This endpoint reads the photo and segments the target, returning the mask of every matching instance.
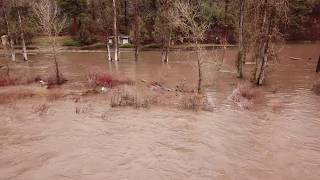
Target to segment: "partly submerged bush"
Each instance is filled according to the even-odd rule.
[[[17,78],[14,78],[7,76],[3,77],[0,77],[0,86],[10,86],[18,84],[17,83]]]
[[[129,44],[122,44],[118,47],[123,48],[134,48],[134,46],[135,45],[131,44],[127,43]]]
[[[33,83],[37,81],[37,77],[35,77],[24,75],[18,75],[14,76],[0,76],[0,87],[3,86],[8,86],[21,85],[25,85]]]
[[[315,94],[320,95],[320,81],[319,81],[313,85],[313,90]]]
[[[83,45],[79,40],[69,39],[68,39],[63,42],[63,46],[78,46],[78,47]]]
[[[180,105],[182,109],[197,111],[202,110],[209,110],[208,105],[206,99],[206,97],[200,94],[196,93],[187,93],[183,95],[180,102]]]
[[[251,83],[247,82],[242,82],[244,83],[239,83],[237,87],[232,93],[230,97],[230,99],[236,103],[241,107],[247,109],[251,108],[257,100],[259,100],[262,96],[263,95],[261,90]]]
[[[120,79],[115,79],[114,77],[107,73],[92,73],[87,76],[87,80],[89,87],[94,88],[99,87],[103,87],[112,88],[119,85],[133,85],[134,83],[132,80],[128,79],[118,80]]]
[[[128,106],[138,108],[148,108],[150,105],[150,99],[142,94],[143,93],[138,93],[138,91],[134,88],[130,88],[127,86],[125,86],[125,87],[117,89],[112,95],[110,103],[111,108],[112,107],[126,107]]]

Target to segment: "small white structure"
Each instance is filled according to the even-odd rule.
[[[3,35],[2,37],[1,35],[1,39],[2,45],[5,49],[6,48],[8,44],[8,36],[7,35]]]
[[[125,35],[121,35],[119,36],[118,37],[118,43],[121,44],[129,44],[130,43],[130,39],[129,36]],[[109,36],[108,42],[110,43],[108,44],[113,44],[114,40],[114,36]]]

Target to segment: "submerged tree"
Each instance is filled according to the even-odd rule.
[[[59,35],[65,24],[66,19],[62,14],[61,16],[60,10],[55,0],[39,0],[33,4],[33,10],[36,17],[37,22],[39,26],[42,30],[49,38],[53,56],[54,57],[55,71],[56,79],[56,83],[59,84],[63,83],[63,80],[60,73],[59,65],[57,59],[56,39]]]
[[[250,17],[250,25],[252,36],[251,36],[254,47],[254,52],[256,63],[255,71],[254,80],[257,85],[262,85],[264,81],[267,67],[269,62],[272,58],[276,57],[276,53],[274,50],[274,46],[277,41],[282,37],[279,27],[286,19],[288,8],[288,4],[287,0],[265,0],[261,1],[250,1],[250,6],[252,10]]]
[[[112,0],[113,14],[113,22],[114,38],[114,60],[117,61],[119,60],[119,53],[118,40],[118,36],[117,19],[117,0]]]
[[[12,5],[11,2],[7,1],[8,0],[3,0],[2,4],[2,8],[3,18],[5,22],[6,30],[6,38],[4,38],[7,42],[5,43],[10,45],[9,46],[11,56],[11,60],[14,61],[16,60],[16,56],[14,44],[14,33],[12,31],[12,24],[14,24],[10,21],[9,14],[10,14],[12,9]]]
[[[110,34],[109,31],[112,24],[112,18],[108,15],[112,13],[112,9],[108,4],[106,0],[97,0],[92,2],[93,3],[95,2],[97,6],[98,7],[97,12],[98,17],[95,19],[99,22],[98,23],[102,24],[102,30],[105,37],[105,43],[107,51],[107,57],[108,61],[110,61],[112,60],[110,48],[109,38]]]
[[[23,26],[22,19],[19,8],[18,10],[18,12],[19,24],[21,41],[22,47],[22,53],[24,60],[24,61],[28,61],[27,51],[25,39],[24,30]]]
[[[174,29],[172,22],[170,18],[170,13],[173,7],[173,1],[163,0],[159,0],[160,7],[158,11],[156,20],[155,21],[155,33],[157,38],[161,41],[162,47],[162,61],[164,62],[168,62],[169,60],[169,53],[171,41],[173,34],[173,27]]]
[[[193,44],[196,54],[197,63],[198,77],[197,89],[198,93],[202,93],[202,85],[203,77],[202,66],[204,62],[204,57],[201,45],[200,44],[204,39],[207,31],[211,23],[206,20],[208,19],[203,18],[199,10],[200,3],[192,3],[187,0],[178,0],[173,2],[173,6],[170,17],[171,21],[178,31],[182,32]]]
[[[139,52],[141,47],[142,35],[141,35],[143,24],[143,20],[141,16],[142,16],[141,14],[143,2],[140,0],[134,0],[132,1],[133,5],[134,12],[133,23],[133,28],[132,26],[133,32],[133,38],[135,53],[135,60],[136,62],[139,58]]]
[[[240,5],[239,18],[238,36],[238,42],[239,50],[238,55],[237,62],[238,78],[243,78],[243,67],[245,62],[246,54],[245,46],[244,41],[244,29],[245,29],[244,25],[244,21],[246,10],[246,0],[239,0]]]

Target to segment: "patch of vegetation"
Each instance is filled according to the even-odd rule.
[[[115,78],[111,75],[107,73],[92,73],[87,76],[87,78],[88,86],[91,88],[104,87],[108,88],[112,88],[116,86],[123,85],[133,85],[134,83],[132,80],[128,79],[117,79]]]
[[[149,48],[153,48],[157,49],[162,47],[162,45],[161,44],[151,43],[153,44],[148,44],[143,47],[143,48],[147,48],[145,49]]]
[[[72,46],[79,47],[83,45],[79,40],[72,39],[68,39],[63,42],[63,46]]]
[[[138,92],[136,89],[130,88],[127,86],[126,85],[125,87],[118,89],[114,92],[111,99],[110,104],[111,107],[127,107],[142,108],[146,108],[150,107],[151,101],[150,99],[146,97],[139,93]]]
[[[129,43],[127,44],[122,44],[118,47],[123,48],[134,48],[134,45]]]
[[[190,110],[194,111],[207,110],[207,103],[206,99],[203,95],[196,93],[187,93],[183,95],[180,101],[180,107],[183,109]]]
[[[249,109],[252,108],[255,103],[256,102],[263,97],[263,94],[261,90],[253,84],[249,82],[241,82],[243,83],[239,83],[237,87],[232,93],[230,97],[230,99],[241,107],[245,109]]]

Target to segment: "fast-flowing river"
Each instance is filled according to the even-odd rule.
[[[205,74],[205,86],[209,100],[215,107],[213,112],[194,112],[164,107],[156,107],[144,110],[137,110],[129,108],[111,109],[99,96],[76,103],[70,100],[65,100],[49,103],[50,109],[46,115],[40,116],[33,110],[35,105],[43,103],[33,99],[20,101],[13,105],[0,105],[0,179],[40,180],[45,179],[88,179],[92,180],[109,179],[113,180],[168,179],[178,180],[187,179],[198,180],[202,179],[233,180],[314,180],[320,179],[320,97],[312,93],[312,87],[317,78],[315,70],[320,52],[320,44],[288,44],[282,47],[277,61],[272,63],[268,68],[266,85],[263,89],[265,95],[264,102],[251,110],[243,110],[228,99],[237,83],[234,66],[236,49],[227,50],[222,63],[223,51],[206,50],[206,62],[203,66]],[[60,53],[59,60],[62,72],[69,81],[65,88],[73,90],[81,88],[87,74],[91,72],[105,72],[116,73],[140,81],[163,80],[169,86],[183,81],[189,84],[196,84],[196,67],[193,65],[194,53],[187,51],[170,52],[170,63],[161,63],[161,52],[147,51],[141,53],[141,60],[134,62],[132,52],[121,52],[121,60],[117,63],[106,61],[105,53]],[[30,58],[33,62],[28,65],[32,67],[27,73],[44,73],[48,71],[48,55],[35,55]],[[249,77],[252,64],[248,62],[246,76]],[[81,113],[75,113],[76,108],[81,109]]]

